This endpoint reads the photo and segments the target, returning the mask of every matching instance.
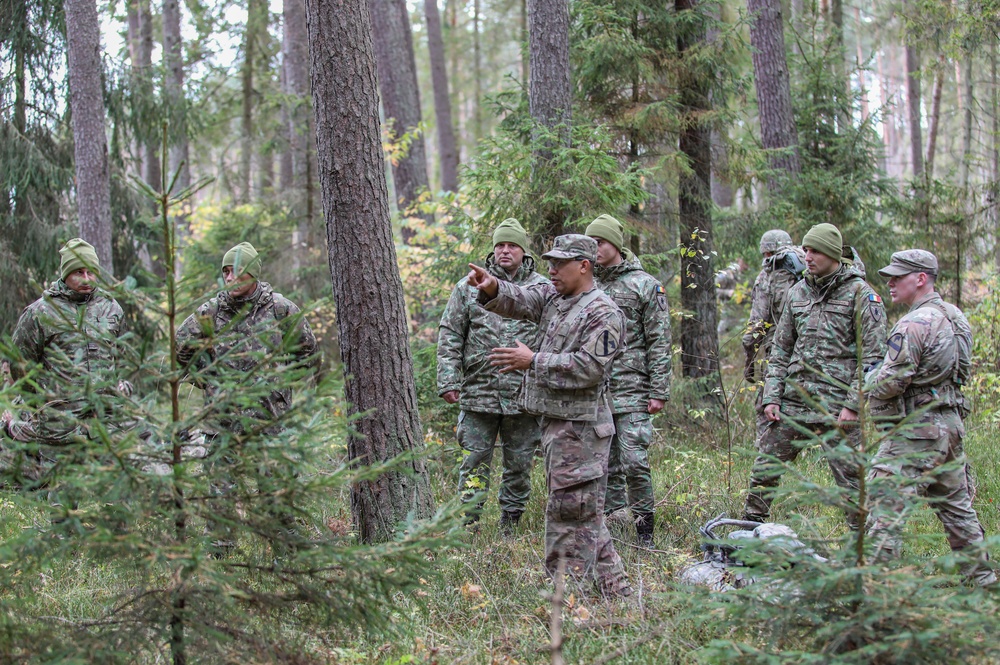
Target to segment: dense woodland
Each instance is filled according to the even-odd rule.
[[[978,503],[989,534],[1000,526],[994,506],[1000,359],[995,275],[1000,268],[1000,1],[772,0],[468,0],[300,0],[228,2],[0,0],[0,334],[8,338],[22,310],[57,276],[59,245],[78,234],[98,248],[106,286],[124,305],[133,337],[129,363],[140,395],[131,417],[154,425],[163,451],[143,453],[172,472],[106,477],[107,465],[91,464],[74,488],[104,501],[64,540],[30,539],[50,508],[45,500],[5,497],[2,553],[5,591],[0,654],[11,662],[189,662],[555,662],[592,662],[800,662],[804,654],[824,654],[815,662],[997,662],[996,645],[982,646],[995,601],[896,569],[874,597],[870,585],[883,572],[866,563],[823,499],[776,514],[804,519],[798,530],[844,554],[824,569],[811,561],[784,568],[810,617],[792,618],[773,602],[724,603],[671,588],[676,570],[697,551],[699,523],[740,503],[753,435],[752,392],[734,368],[762,231],[783,227],[797,240],[816,222],[833,222],[861,255],[875,289],[886,290],[874,273],[896,250],[918,246],[936,252],[942,266],[939,291],[970,314],[977,340],[969,450],[980,470]],[[517,544],[461,530],[454,499],[456,411],[439,401],[433,379],[437,320],[454,283],[490,250],[490,232],[506,216],[522,221],[539,256],[557,234],[580,230],[602,212],[625,222],[630,247],[666,286],[674,319],[675,379],[670,406],[657,420],[656,488],[664,531],[654,555],[625,554],[629,572],[651,596],[629,620],[571,597],[556,620],[538,560],[538,533]],[[198,425],[193,389],[182,381],[169,343],[178,322],[220,287],[219,260],[226,249],[245,239],[261,250],[265,281],[303,306],[325,352],[326,374],[304,397],[283,440],[307,462],[283,475],[329,547],[314,547],[283,569],[255,538],[270,529],[239,515],[253,563],[220,565],[207,559],[192,523],[213,518],[189,498],[208,493],[208,481],[186,475],[181,433]],[[98,526],[119,499],[141,529],[126,538]],[[716,294],[716,272],[741,261],[747,267],[725,300]],[[912,548],[920,569],[943,545],[925,537]],[[803,467],[801,487],[828,481],[815,458]],[[527,515],[526,532],[541,530],[539,506]],[[59,646],[36,641],[57,629]],[[916,529],[936,534],[928,517]],[[19,387],[4,386],[5,406]]]

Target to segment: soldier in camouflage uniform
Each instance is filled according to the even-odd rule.
[[[58,446],[68,444],[89,436],[86,419],[103,417],[106,426],[114,426],[113,418],[105,418],[115,411],[115,401],[132,393],[132,385],[121,377],[119,339],[124,332],[123,311],[117,301],[97,286],[100,264],[93,246],[75,237],[61,248],[60,279],[24,310],[13,333],[13,342],[21,357],[10,365],[12,378],[19,379],[36,366],[40,370],[33,378],[44,406],[36,410],[3,414],[4,431],[14,440]],[[53,460],[54,452],[43,448],[39,466],[28,465],[28,475],[37,477]]]
[[[782,315],[775,331],[762,398],[765,415],[770,423],[758,446],[760,454],[754,462],[744,516],[748,520],[767,521],[772,498],[770,490],[779,483],[782,471],[772,460],[782,463],[794,461],[808,437],[796,430],[791,421],[807,428],[821,439],[825,448],[838,447],[843,439],[854,449],[861,438],[858,423],[858,356],[856,322],[860,322],[860,356],[864,372],[870,371],[882,358],[885,350],[886,317],[881,299],[852,266],[843,263],[843,246],[840,231],[830,223],[813,226],[803,239],[809,275],[788,291]],[[827,458],[837,486],[850,490],[857,490],[857,466],[834,455]],[[856,507],[849,505],[845,510],[848,526],[858,528]]]
[[[776,229],[767,231],[762,235],[759,248],[763,257],[762,268],[755,279],[751,296],[751,311],[742,340],[745,356],[744,377],[748,383],[754,384],[758,376],[763,377],[764,362],[770,353],[775,327],[780,319],[786,295],[789,289],[804,277],[806,270],[804,250],[793,245],[791,237],[783,230]],[[757,445],[761,440],[769,422],[765,416],[762,400],[762,391],[758,389],[755,409],[757,416]]]
[[[489,353],[496,347],[513,347],[518,340],[537,349],[538,328],[534,322],[501,318],[477,305],[478,291],[463,278],[456,286],[441,318],[437,353],[438,365],[437,381],[439,395],[450,404],[459,403],[461,410],[458,419],[457,438],[465,454],[460,468],[459,492],[466,503],[489,489],[491,464],[498,437],[502,453],[503,472],[498,499],[501,510],[500,526],[503,531],[511,530],[519,521],[529,499],[531,469],[535,451],[539,448],[541,434],[536,416],[523,413],[515,398],[523,372],[501,373],[489,364]],[[486,259],[486,270],[497,279],[526,287],[549,282],[536,272],[534,259],[526,253],[529,246],[527,235],[518,220],[511,218],[500,223],[493,235],[494,250]],[[473,522],[479,518],[481,502],[468,519]]]
[[[537,353],[519,341],[515,348],[497,348],[490,358],[504,372],[527,370],[522,385],[522,409],[542,417],[542,440],[549,494],[546,509],[545,562],[548,571],[555,574],[562,560],[568,573],[577,580],[595,576],[604,595],[627,597],[633,593],[603,518],[610,444],[615,429],[607,392],[612,363],[624,345],[624,317],[611,300],[594,284],[593,269],[598,244],[587,236],[572,234],[557,237],[552,249],[542,257],[548,259],[551,284],[538,284],[525,288],[499,279],[472,263],[468,282],[480,290],[479,302],[489,310],[506,317],[537,321],[543,334]]]
[[[909,312],[898,321],[889,335],[885,357],[880,368],[866,377],[866,393],[883,404],[898,404],[902,425],[888,432],[877,453],[870,480],[895,477],[903,482],[897,487],[881,492],[875,483],[867,529],[882,561],[899,555],[902,543],[901,533],[912,507],[906,498],[918,495],[928,497],[943,526],[951,549],[957,551],[982,543],[985,534],[972,504],[968,470],[963,448],[964,429],[962,421],[964,402],[960,388],[970,377],[972,337],[969,323],[958,308],[944,301],[934,289],[939,264],[932,253],[921,250],[906,250],[893,254],[890,265],[878,272],[888,280],[892,302],[911,306]],[[995,583],[996,575],[988,567],[969,563],[962,572],[980,586]]]
[[[662,409],[668,399],[672,368],[670,314],[664,290],[660,282],[643,270],[640,262],[624,245],[624,227],[619,221],[608,215],[601,215],[587,227],[586,234],[598,241],[596,275],[600,288],[618,305],[625,317],[625,351],[613,363],[610,383],[611,403],[616,433],[611,442],[608,482],[604,511],[606,515],[626,507],[626,497],[636,523],[637,539],[640,546],[651,547],[653,543],[655,502],[648,453],[653,434],[651,417]]]

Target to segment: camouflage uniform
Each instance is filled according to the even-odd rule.
[[[118,338],[124,333],[123,311],[117,301],[99,290],[89,293],[77,293],[60,280],[22,312],[13,334],[13,342],[27,363],[40,365],[42,371],[33,377],[45,404],[35,413],[23,414],[9,425],[9,433],[15,440],[53,445],[66,444],[81,436],[89,436],[84,420],[113,411],[112,401],[117,399],[118,369]],[[29,366],[16,362],[11,365],[12,378],[19,379],[27,373]]]
[[[440,396],[452,390],[460,393],[457,439],[465,453],[460,469],[459,491],[466,502],[481,491],[489,491],[490,469],[498,434],[503,458],[503,472],[498,500],[502,512],[518,516],[526,509],[530,491],[530,474],[534,455],[540,444],[540,432],[537,417],[522,412],[515,399],[523,372],[501,373],[490,364],[489,354],[494,347],[515,347],[515,341],[520,341],[533,349],[537,348],[538,327],[534,322],[504,319],[479,307],[476,301],[478,291],[468,285],[467,278],[460,281],[452,293],[441,319],[437,352],[438,364],[437,383]],[[497,264],[492,252],[486,260],[486,269],[499,280],[525,286],[549,282],[536,272],[534,259],[527,255],[513,277]]]
[[[744,376],[748,382],[754,383],[758,375],[758,362],[762,365],[770,353],[775,328],[780,318],[788,290],[803,278],[805,267],[803,249],[792,246],[775,247],[773,255],[763,258],[762,267],[755,280],[751,296],[751,312],[742,340],[745,356]],[[758,446],[769,423],[763,413],[762,390],[757,390],[755,409],[757,416],[757,438]]]
[[[607,492],[604,509],[607,514],[626,507],[626,483],[628,487],[628,503],[637,521],[652,531],[655,504],[648,453],[653,434],[652,422],[648,409],[649,399],[668,401],[672,369],[670,315],[664,289],[658,280],[642,270],[641,262],[626,249],[622,262],[616,266],[596,267],[595,272],[600,287],[616,304],[625,316],[625,350],[613,364],[610,383],[611,403],[616,433],[611,443]]]
[[[760,454],[754,462],[744,516],[759,521],[767,521],[771,500],[769,489],[778,485],[782,472],[771,460],[772,456],[782,463],[794,461],[807,437],[796,430],[788,421],[794,421],[821,436],[835,429],[841,430],[851,448],[857,448],[861,430],[854,424],[837,425],[836,420],[842,408],[859,411],[856,321],[861,321],[861,361],[866,372],[880,361],[885,351],[886,318],[881,299],[852,266],[842,265],[831,274],[823,277],[809,276],[788,290],[781,318],[775,330],[762,399],[763,405],[776,404],[780,407],[782,421],[770,423],[758,446]],[[857,467],[829,456],[828,463],[838,487],[856,490],[858,486]],[[846,509],[848,525],[857,529],[857,509]],[[841,437],[823,437],[824,447],[839,445]],[[850,390],[842,389],[843,384],[851,386]]]
[[[606,389],[613,359],[621,353],[624,341],[624,317],[612,301],[597,288],[572,297],[562,297],[551,284],[538,284],[526,288],[500,281],[497,298],[487,301],[481,292],[479,301],[489,310],[506,317],[538,322],[543,338],[521,386],[522,409],[542,417],[542,440],[549,494],[546,510],[545,564],[551,574],[557,570],[560,559],[565,560],[567,573],[578,579],[595,576],[604,594],[631,595],[631,587],[603,519],[610,443],[615,428]],[[567,258],[564,253],[582,254],[583,247],[592,259],[596,254],[596,240],[573,234],[557,238],[548,258]]]
[[[887,353],[881,367],[866,378],[866,390],[872,398],[885,401],[901,398],[903,423],[887,435],[880,446],[870,478],[898,477],[904,482],[891,490],[873,493],[867,529],[882,560],[898,556],[902,543],[902,531],[913,504],[906,499],[919,494],[933,500],[932,505],[942,523],[951,549],[955,551],[983,542],[984,532],[972,503],[967,465],[963,447],[964,429],[960,409],[964,406],[959,386],[968,379],[970,366],[971,330],[963,313],[933,292],[913,303],[911,310],[896,323],[889,336]],[[964,572],[981,585],[996,582],[996,576],[990,569],[968,564]]]

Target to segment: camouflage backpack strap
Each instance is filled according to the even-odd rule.
[[[567,323],[573,321],[582,313],[585,308],[595,301],[602,295],[603,291],[599,288],[595,286],[591,291],[583,295],[580,299],[568,312],[564,320]]]
[[[952,328],[955,351],[955,363],[952,374],[952,382],[956,387],[960,387],[962,383],[960,376],[960,367],[961,363],[962,349],[959,343],[959,331],[955,324],[953,317],[950,311],[944,306],[943,302],[925,302],[917,309],[928,307],[935,309],[943,314],[948,321]]]

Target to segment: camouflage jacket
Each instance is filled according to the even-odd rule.
[[[808,404],[806,396],[836,417],[844,406],[854,411],[859,410],[857,364],[858,358],[856,320],[860,320],[861,361],[866,372],[875,366],[885,354],[886,317],[881,299],[853,267],[843,265],[832,274],[822,278],[809,276],[790,289],[773,340],[761,404],[779,404],[782,412],[804,422],[822,422],[824,415]],[[844,384],[851,386],[850,390],[843,389]]]
[[[615,361],[612,368],[610,387],[613,413],[646,412],[650,398],[668,401],[672,368],[670,314],[664,290],[660,282],[643,270],[640,261],[626,249],[624,261],[616,266],[604,268],[597,266],[595,272],[600,287],[614,302],[625,316],[625,350]]]
[[[898,321],[889,335],[885,357],[880,367],[866,377],[866,390],[870,396],[878,400],[889,400],[902,395],[907,414],[913,407],[912,397],[921,394],[931,395],[926,404],[935,399],[945,406],[958,407],[964,406],[959,387],[970,378],[971,364],[972,332],[967,319],[958,308],[944,301],[938,293],[933,292],[913,304],[909,312]]]
[[[803,272],[796,272],[789,255],[794,255],[804,270],[804,253],[800,247],[781,247],[771,256],[763,258],[761,270],[758,274],[752,288],[750,316],[742,340],[747,364],[752,363],[756,358],[766,359],[770,351],[775,327],[780,318],[786,295],[790,288],[802,279]]]
[[[10,370],[15,379],[24,376],[32,364],[40,365],[43,371],[37,375],[37,384],[47,399],[64,399],[75,393],[81,397],[86,384],[103,393],[115,392],[120,375],[117,365],[119,357],[118,338],[124,333],[122,309],[116,300],[99,290],[89,294],[81,294],[70,289],[60,280],[44,292],[43,296],[27,307],[19,319],[13,334],[13,341],[25,364],[13,362]],[[70,406],[70,410],[82,406],[83,402]]]
[[[315,338],[305,318],[298,316],[299,308],[264,282],[260,282],[253,295],[240,299],[233,298],[228,291],[222,291],[185,320],[177,331],[176,344],[179,363],[191,374],[192,381],[205,391],[206,404],[212,404],[228,383],[230,400],[250,382],[255,384],[274,380],[280,367],[295,363],[302,363],[315,369],[319,364]],[[260,399],[259,409],[252,406],[240,407],[240,415],[255,419],[271,420],[280,417],[291,406],[291,390],[288,386],[268,392]],[[220,425],[238,432],[240,427],[236,414],[224,414]],[[260,366],[265,359],[270,360],[266,366]]]
[[[530,369],[526,372],[521,389],[521,404],[525,412],[557,419],[598,422],[601,427],[611,421],[610,407],[605,389],[614,359],[621,353],[624,342],[624,317],[613,301],[596,287],[574,297],[562,297],[549,282],[524,288],[501,281],[497,297],[487,302],[485,294],[480,293],[479,300],[487,309],[502,316],[538,322],[541,339]],[[610,436],[613,432],[613,423],[610,431],[599,436]]]
[[[462,409],[476,412],[511,415],[521,413],[515,397],[524,372],[513,372],[502,374],[490,364],[489,355],[493,348],[515,346],[515,341],[520,341],[536,351],[538,331],[536,323],[528,321],[505,319],[480,307],[477,303],[478,290],[468,285],[467,278],[463,278],[453,291],[440,321],[437,355],[437,382],[439,395],[454,390],[461,392],[459,404]],[[528,255],[512,278],[495,261],[492,252],[486,260],[486,269],[499,280],[525,286],[548,283],[547,279],[536,272],[534,260]]]

